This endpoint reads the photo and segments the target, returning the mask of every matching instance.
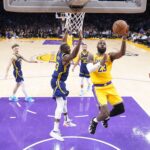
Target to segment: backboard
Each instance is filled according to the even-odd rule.
[[[50,12],[48,13],[57,12],[72,12],[79,11],[77,12],[96,13],[140,13],[145,11],[146,9],[147,0],[3,0],[5,10],[13,12]],[[79,8],[77,9],[72,9],[72,7]]]

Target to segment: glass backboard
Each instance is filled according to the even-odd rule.
[[[72,9],[69,5],[70,3],[68,2],[72,2],[73,6],[79,7],[81,8],[76,10],[80,12],[93,13],[140,13],[145,11],[146,9],[147,0],[82,0],[84,1],[80,0],[3,0],[5,10],[15,12],[59,12],[73,12],[77,9]]]

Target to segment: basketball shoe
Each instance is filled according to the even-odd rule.
[[[64,141],[64,139],[61,135],[60,131],[56,131],[53,130],[50,132],[50,136],[56,139],[56,140],[63,141]]]
[[[88,130],[90,134],[95,134],[96,128],[98,124],[98,123],[93,120],[94,119],[94,117],[90,123],[89,128]]]
[[[11,96],[10,98],[9,96],[9,101],[16,102],[20,100],[15,96]]]
[[[105,120],[101,121],[102,125],[104,128],[108,128],[108,122],[110,119],[110,117],[107,117]]]
[[[64,121],[63,126],[68,127],[77,127],[75,126],[77,125],[70,120],[66,120],[68,121]]]
[[[25,100],[27,102],[34,102],[34,99],[31,97],[26,97]]]

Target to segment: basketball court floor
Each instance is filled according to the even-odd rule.
[[[5,150],[150,150],[150,91],[150,80],[149,76],[150,70],[150,49],[144,46],[128,42],[126,56],[114,62],[112,72],[113,78],[113,82],[121,96],[123,97],[126,109],[125,113],[117,117],[111,119],[109,123],[109,128],[105,129],[99,124],[95,135],[90,135],[88,132],[88,126],[90,121],[98,112],[97,104],[92,95],[92,91],[86,93],[86,86],[85,89],[85,93],[83,97],[79,97],[80,89],[79,67],[77,67],[73,73],[70,68],[70,74],[67,83],[67,88],[69,89],[70,93],[68,100],[68,107],[70,116],[77,125],[75,128],[68,128],[61,126],[61,130],[65,140],[64,142],[60,142],[50,137],[49,134],[53,127],[54,111],[56,106],[55,101],[52,100],[52,90],[50,87],[51,76],[55,67],[54,58],[59,46],[60,41],[56,39],[26,39],[14,40],[16,39],[7,40],[1,39],[0,42],[0,114],[0,149]],[[7,80],[4,80],[5,71],[12,53],[11,45],[15,43],[19,44],[21,49],[20,52],[25,58],[32,59],[38,59],[39,63],[35,64],[31,64],[24,62],[23,63],[22,67],[24,75],[25,83],[28,93],[35,98],[35,103],[25,103],[21,90],[18,91],[17,96],[20,97],[20,101],[16,103],[9,102],[8,98],[12,93],[15,82],[12,73],[13,67],[11,69]],[[121,44],[121,40],[117,39],[115,40],[109,39],[111,40],[106,40],[107,44],[107,52],[120,50]],[[88,46],[88,50],[92,53],[96,53],[96,45],[98,41],[97,39],[83,40]]]

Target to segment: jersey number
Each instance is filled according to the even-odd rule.
[[[106,72],[107,70],[106,63],[105,65],[100,67],[98,70],[98,72]]]
[[[87,63],[87,59],[85,59],[84,58],[83,63]]]

